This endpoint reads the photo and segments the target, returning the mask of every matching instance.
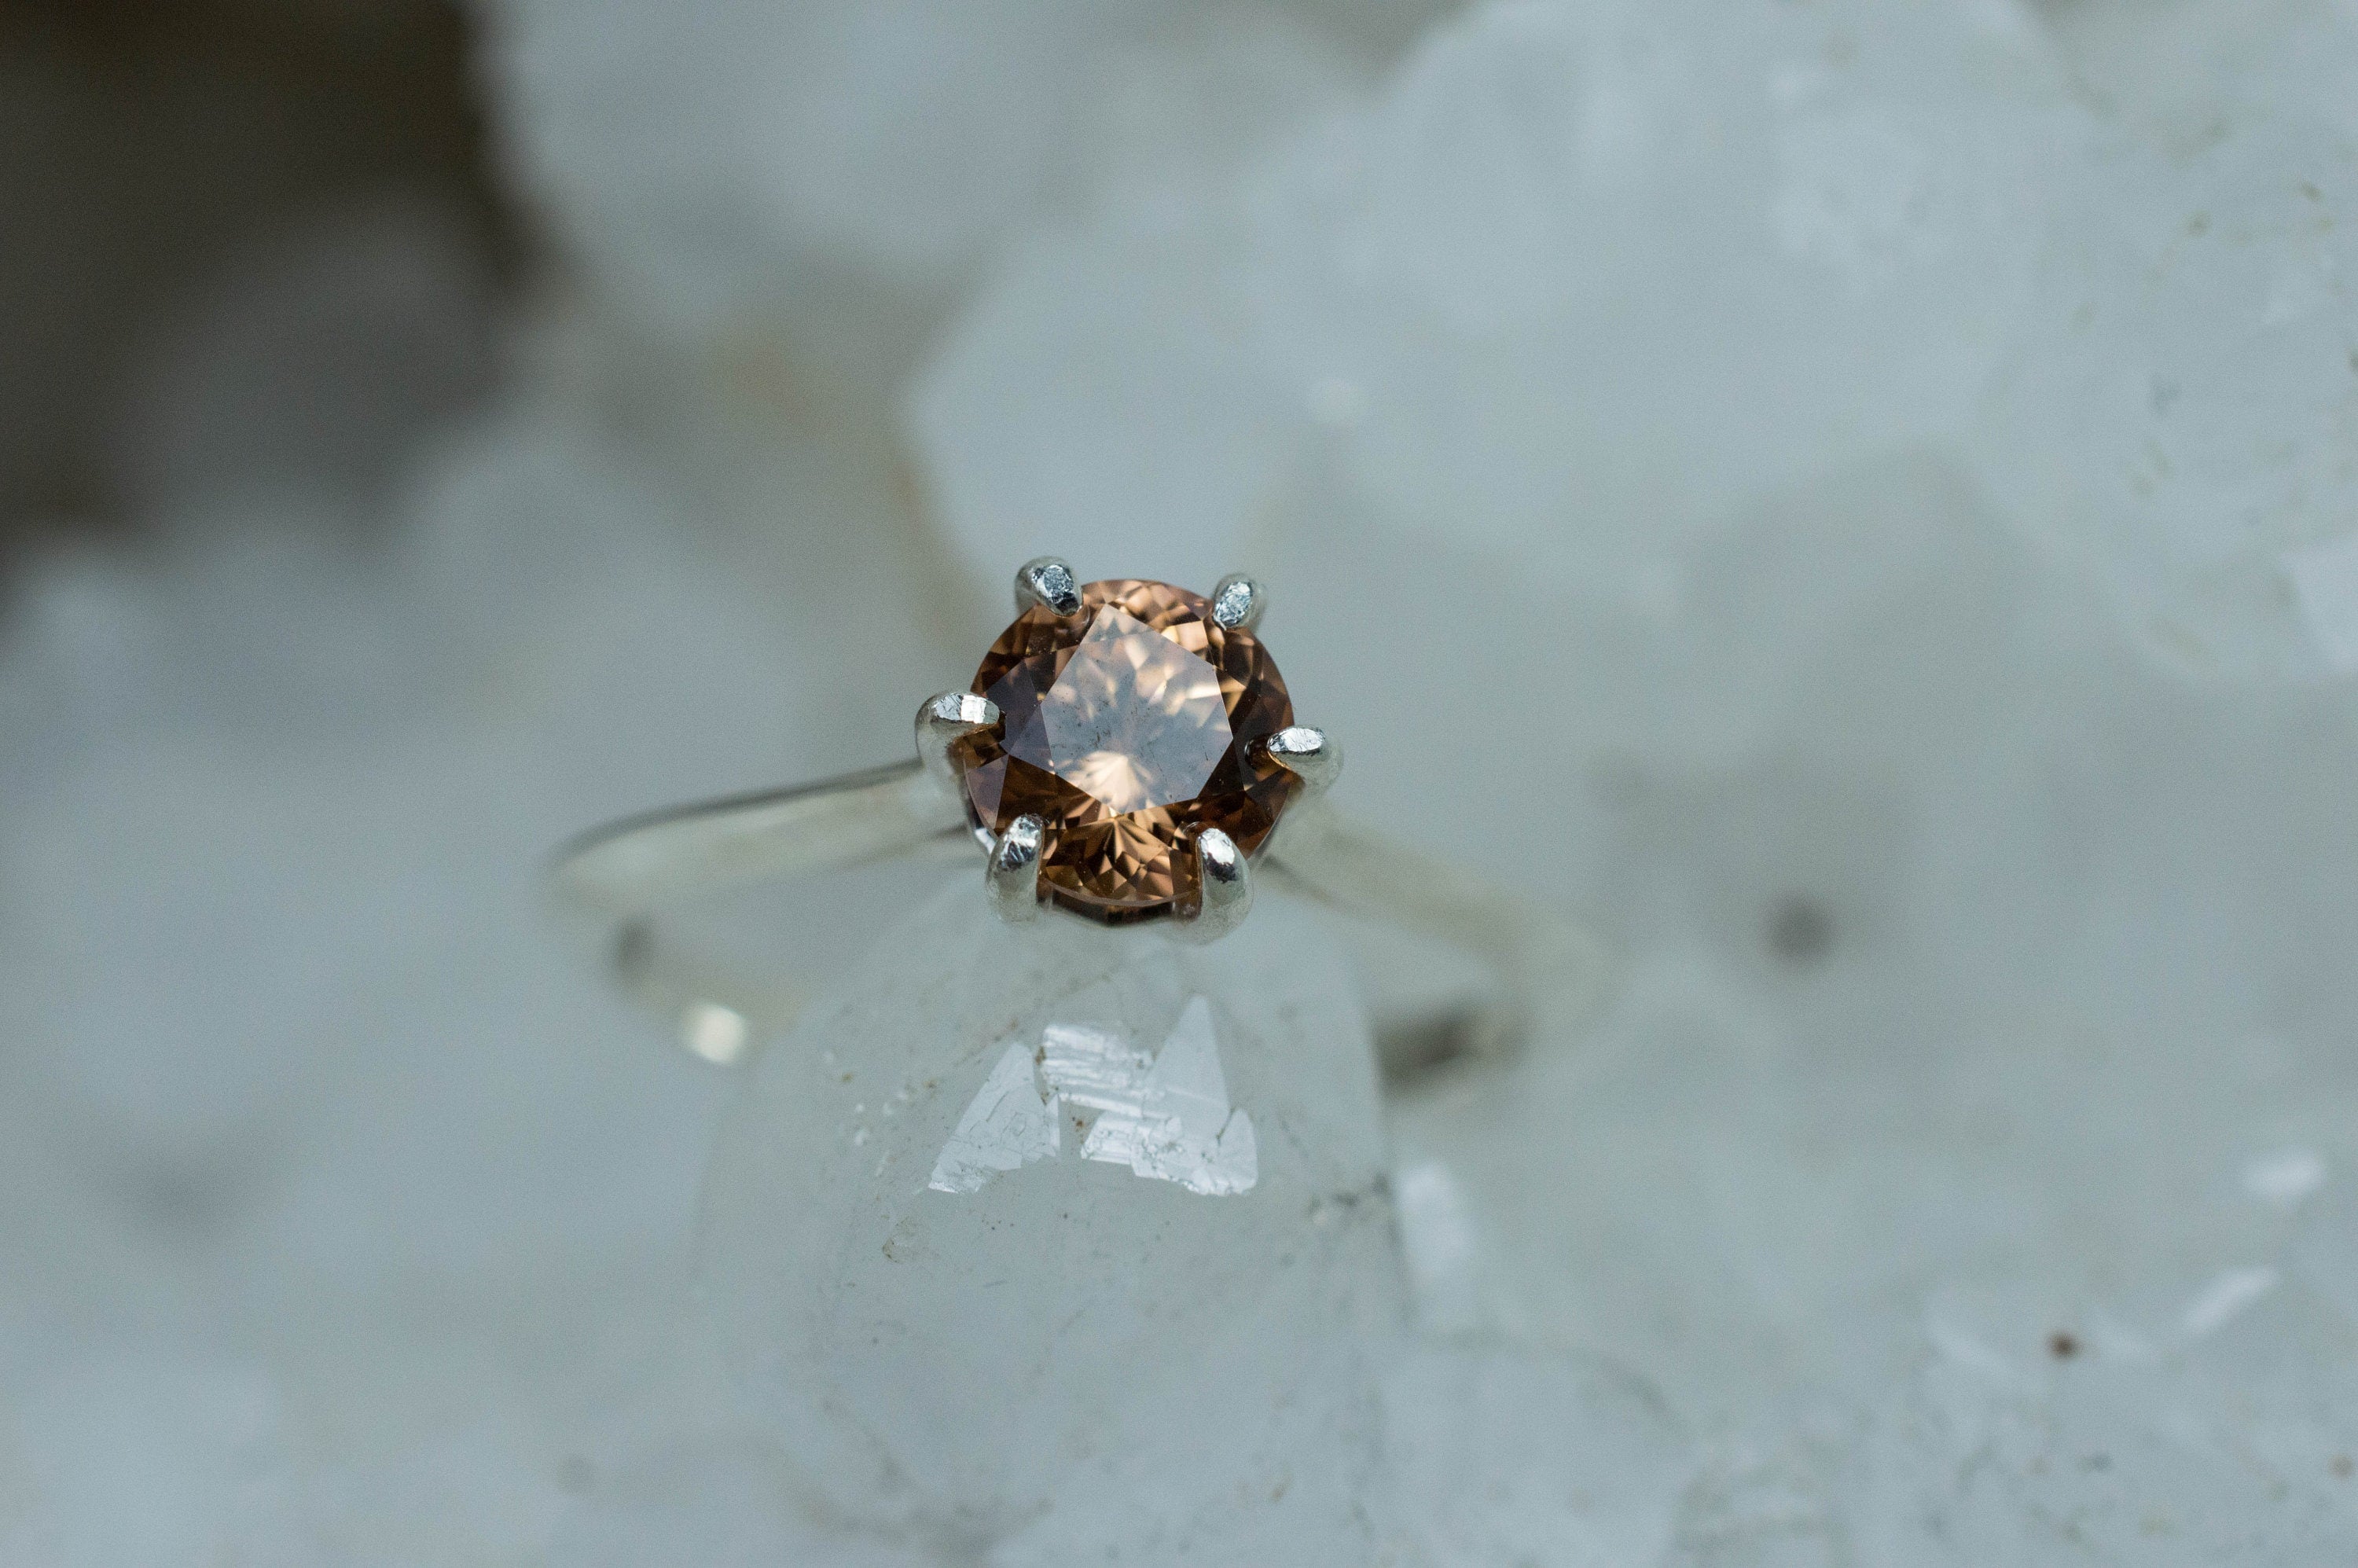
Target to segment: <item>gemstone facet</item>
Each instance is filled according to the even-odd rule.
[[[970,688],[997,705],[1000,722],[954,741],[949,752],[973,826],[997,835],[1028,814],[1047,825],[1039,885],[1057,905],[1113,925],[1193,912],[1201,903],[1193,846],[1199,831],[1220,828],[1249,856],[1264,842],[1301,782],[1256,744],[1293,721],[1284,680],[1252,633],[1220,625],[1206,598],[1160,582],[1113,579],[1083,586],[1077,612],[1060,617],[1044,604],[1027,610],[992,643]]]

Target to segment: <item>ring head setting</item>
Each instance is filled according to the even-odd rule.
[[[1228,592],[1225,603],[1159,581],[1110,579],[1080,586],[1078,610],[1062,613],[1054,603],[1033,600],[990,647],[970,688],[995,707],[996,719],[950,741],[946,760],[977,834],[1002,842],[1011,829],[1037,830],[1039,893],[1060,908],[1109,925],[1195,916],[1205,904],[1197,846],[1207,830],[1227,837],[1222,852],[1249,857],[1259,849],[1305,782],[1268,743],[1294,722],[1286,684]]]

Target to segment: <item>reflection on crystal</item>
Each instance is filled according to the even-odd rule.
[[[1393,1179],[1403,1257],[1420,1314],[1428,1327],[1444,1335],[1473,1332],[1481,1321],[1476,1241],[1462,1188],[1445,1161],[1425,1158],[1401,1166]]]
[[[1060,1117],[1053,1096],[1044,1099],[1035,1083],[1032,1054],[1020,1044],[1011,1044],[964,1114],[936,1163],[928,1185],[934,1190],[948,1193],[977,1192],[999,1172],[1013,1170],[1035,1160],[1054,1158],[1060,1149]]]
[[[1158,1054],[1150,1055],[1118,1032],[1091,1024],[1052,1023],[1044,1027],[1037,1054],[1011,1041],[938,1157],[929,1186],[951,1194],[977,1192],[999,1173],[1060,1155],[1062,1124],[1067,1110],[1090,1113],[1080,1153],[1084,1159],[1126,1165],[1138,1176],[1169,1182],[1206,1196],[1249,1193],[1259,1181],[1257,1141],[1250,1116],[1230,1106],[1208,1001],[1199,995],[1190,1000]]]
[[[2279,1281],[2278,1271],[2270,1266],[2232,1268],[2220,1273],[2186,1308],[2181,1320],[2181,1328],[2188,1339],[2200,1338],[2215,1332],[2275,1289]]]
[[[1101,1112],[1083,1142],[1084,1157],[1129,1165],[1137,1175],[1170,1181],[1206,1195],[1229,1195],[1249,1191],[1257,1180],[1257,1143],[1249,1114],[1230,1108],[1207,1001],[1199,996],[1190,1000],[1151,1069],[1118,1095],[1105,1097],[1096,1107]]]
[[[742,1055],[751,1033],[748,1020],[732,1009],[713,1002],[690,1003],[682,1012],[679,1024],[680,1041],[688,1051],[707,1061],[720,1065],[731,1065]]]
[[[2246,1166],[2243,1180],[2244,1188],[2253,1198],[2283,1208],[2293,1208],[2324,1184],[2328,1173],[2324,1159],[2311,1149],[2295,1146],[2256,1160]]]
[[[1133,1098],[1135,1087],[1152,1063],[1150,1054],[1131,1044],[1121,1033],[1091,1024],[1050,1023],[1043,1032],[1040,1063],[1043,1076],[1052,1088],[1074,1104],[1099,1111],[1124,1105]]]

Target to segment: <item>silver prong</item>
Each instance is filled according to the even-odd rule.
[[[1038,885],[1045,824],[1036,814],[1019,817],[993,845],[986,869],[986,887],[990,905],[1001,920],[1012,924],[1035,920],[1042,907]]]
[[[1035,606],[1046,608],[1052,614],[1062,617],[1074,614],[1082,607],[1077,580],[1070,566],[1056,557],[1042,557],[1027,562],[1017,571],[1014,581],[1014,604],[1019,615]]]
[[[1196,943],[1212,943],[1236,930],[1249,914],[1253,898],[1249,865],[1228,835],[1215,827],[1200,830],[1194,845],[1201,899],[1195,913],[1179,914],[1172,929],[1182,940]]]
[[[1268,737],[1262,748],[1270,758],[1299,777],[1310,795],[1323,794],[1340,774],[1343,760],[1340,749],[1317,728],[1293,725]]]
[[[1258,627],[1266,606],[1266,595],[1260,585],[1253,579],[1239,574],[1226,577],[1216,586],[1211,599],[1214,621],[1225,629],[1250,632]]]
[[[918,757],[927,772],[956,793],[960,782],[947,754],[950,744],[977,730],[995,725],[1001,717],[995,704],[986,697],[968,692],[951,691],[936,695],[923,703],[915,718],[915,741]]]

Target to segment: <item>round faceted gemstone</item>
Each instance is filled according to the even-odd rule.
[[[999,721],[953,744],[970,821],[996,835],[1027,814],[1039,816],[1047,827],[1040,880],[1058,905],[1115,925],[1194,909],[1199,901],[1194,850],[1197,832],[1218,827],[1248,856],[1260,849],[1300,784],[1296,777],[1254,745],[1293,721],[1283,679],[1255,636],[1218,625],[1206,598],[1161,582],[1115,579],[1083,586],[1080,611],[1062,619],[1043,606],[1027,610],[991,644],[971,686],[998,707]]]

